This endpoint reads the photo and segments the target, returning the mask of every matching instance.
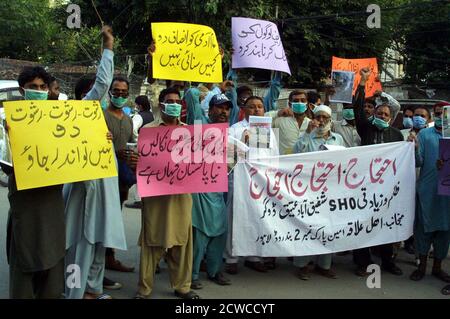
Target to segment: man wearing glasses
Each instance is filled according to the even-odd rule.
[[[119,168],[119,189],[121,206],[128,197],[128,191],[135,181],[127,181],[124,177],[128,176],[132,179],[134,175],[134,171],[136,167],[138,158],[137,153],[127,149],[127,143],[134,143],[133,124],[131,118],[124,113],[123,108],[128,103],[129,89],[129,84],[128,80],[122,77],[115,77],[112,82],[109,94],[110,98],[110,103],[108,107],[104,112],[105,119],[109,130],[112,133],[114,149],[117,156]],[[106,269],[114,270],[124,272],[132,272],[135,268],[122,265],[120,261],[116,260],[112,249],[106,249]]]

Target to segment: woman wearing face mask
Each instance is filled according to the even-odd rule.
[[[365,86],[371,71],[367,68],[360,70],[361,78],[360,83],[354,97],[355,120],[358,133],[361,138],[361,145],[368,145],[404,141],[402,133],[397,129],[389,125],[393,117],[391,107],[387,104],[381,104],[375,110],[373,119],[368,119],[364,111],[365,95]],[[393,257],[393,244],[387,244],[378,246],[382,261],[382,269],[395,275],[402,275],[402,270],[395,265]],[[354,261],[357,265],[356,275],[361,276],[369,275],[366,271],[367,267],[373,263],[370,253],[370,247],[361,249],[354,250]]]

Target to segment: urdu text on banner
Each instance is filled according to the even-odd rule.
[[[273,257],[315,255],[344,251],[402,241],[410,237],[413,229],[415,194],[415,170],[414,143],[399,142],[337,150],[288,155],[251,162],[239,162],[234,170],[233,234],[232,249],[234,256],[254,256]]]

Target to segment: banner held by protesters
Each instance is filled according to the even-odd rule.
[[[258,160],[254,162],[238,163],[234,172],[234,210],[232,247],[234,256],[304,256],[326,254],[401,241],[410,237],[413,229],[415,189],[414,162],[414,144],[406,142],[400,142],[372,146],[358,147],[342,150],[316,152],[279,157],[277,162],[272,158]]]

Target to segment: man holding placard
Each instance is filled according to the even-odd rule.
[[[208,279],[220,285],[230,285],[230,280],[224,277],[221,271],[223,261],[223,254],[225,249],[227,237],[227,224],[226,205],[223,192],[211,192],[209,193],[196,193],[192,194],[193,205],[192,214],[193,236],[194,240],[193,247],[193,271],[191,288],[200,290],[203,286],[199,278],[200,267],[202,259],[206,254],[206,270],[208,275]],[[197,115],[192,116],[194,121],[199,121],[203,124],[214,123],[228,123],[230,112],[233,107],[233,105],[223,93],[213,96],[209,103],[208,118],[203,114],[199,103],[194,103],[189,106],[188,113],[192,113]]]
[[[8,196],[10,204],[7,238],[7,251],[10,268],[9,286],[10,298],[15,299],[22,299],[61,298],[64,288],[65,227],[64,214],[64,203],[62,193],[62,185],[43,187],[18,191],[16,183],[16,178],[14,171],[9,177],[9,191]],[[21,72],[18,79],[21,93],[26,100],[47,100],[50,81],[50,75],[41,67],[28,67]]]
[[[443,122],[443,107],[450,104],[444,102],[434,105],[433,109],[435,122],[435,126],[421,130],[416,139],[415,134],[409,137],[409,141],[415,141],[416,145],[416,166],[420,168],[420,176],[417,184],[416,215],[414,230],[415,247],[419,255],[420,263],[418,269],[413,272],[410,276],[411,280],[418,281],[425,277],[428,255],[432,245],[433,246],[434,258],[432,270],[432,275],[440,279],[445,282],[450,283],[450,276],[442,270],[442,262],[447,256],[449,248],[450,238],[450,197],[438,194],[438,171],[442,169],[443,161],[439,156],[439,142],[442,138]]]
[[[192,194],[177,194],[148,197],[143,197],[142,222],[139,244],[141,248],[139,282],[136,298],[141,299],[149,298],[152,291],[155,272],[161,258],[165,254],[169,269],[171,283],[177,297],[185,299],[199,299],[198,295],[191,290],[193,256],[192,243]],[[186,125],[178,119],[181,114],[181,98],[178,90],[174,88],[168,88],[161,92],[159,98],[161,113],[161,118],[143,127],[176,126]]]

